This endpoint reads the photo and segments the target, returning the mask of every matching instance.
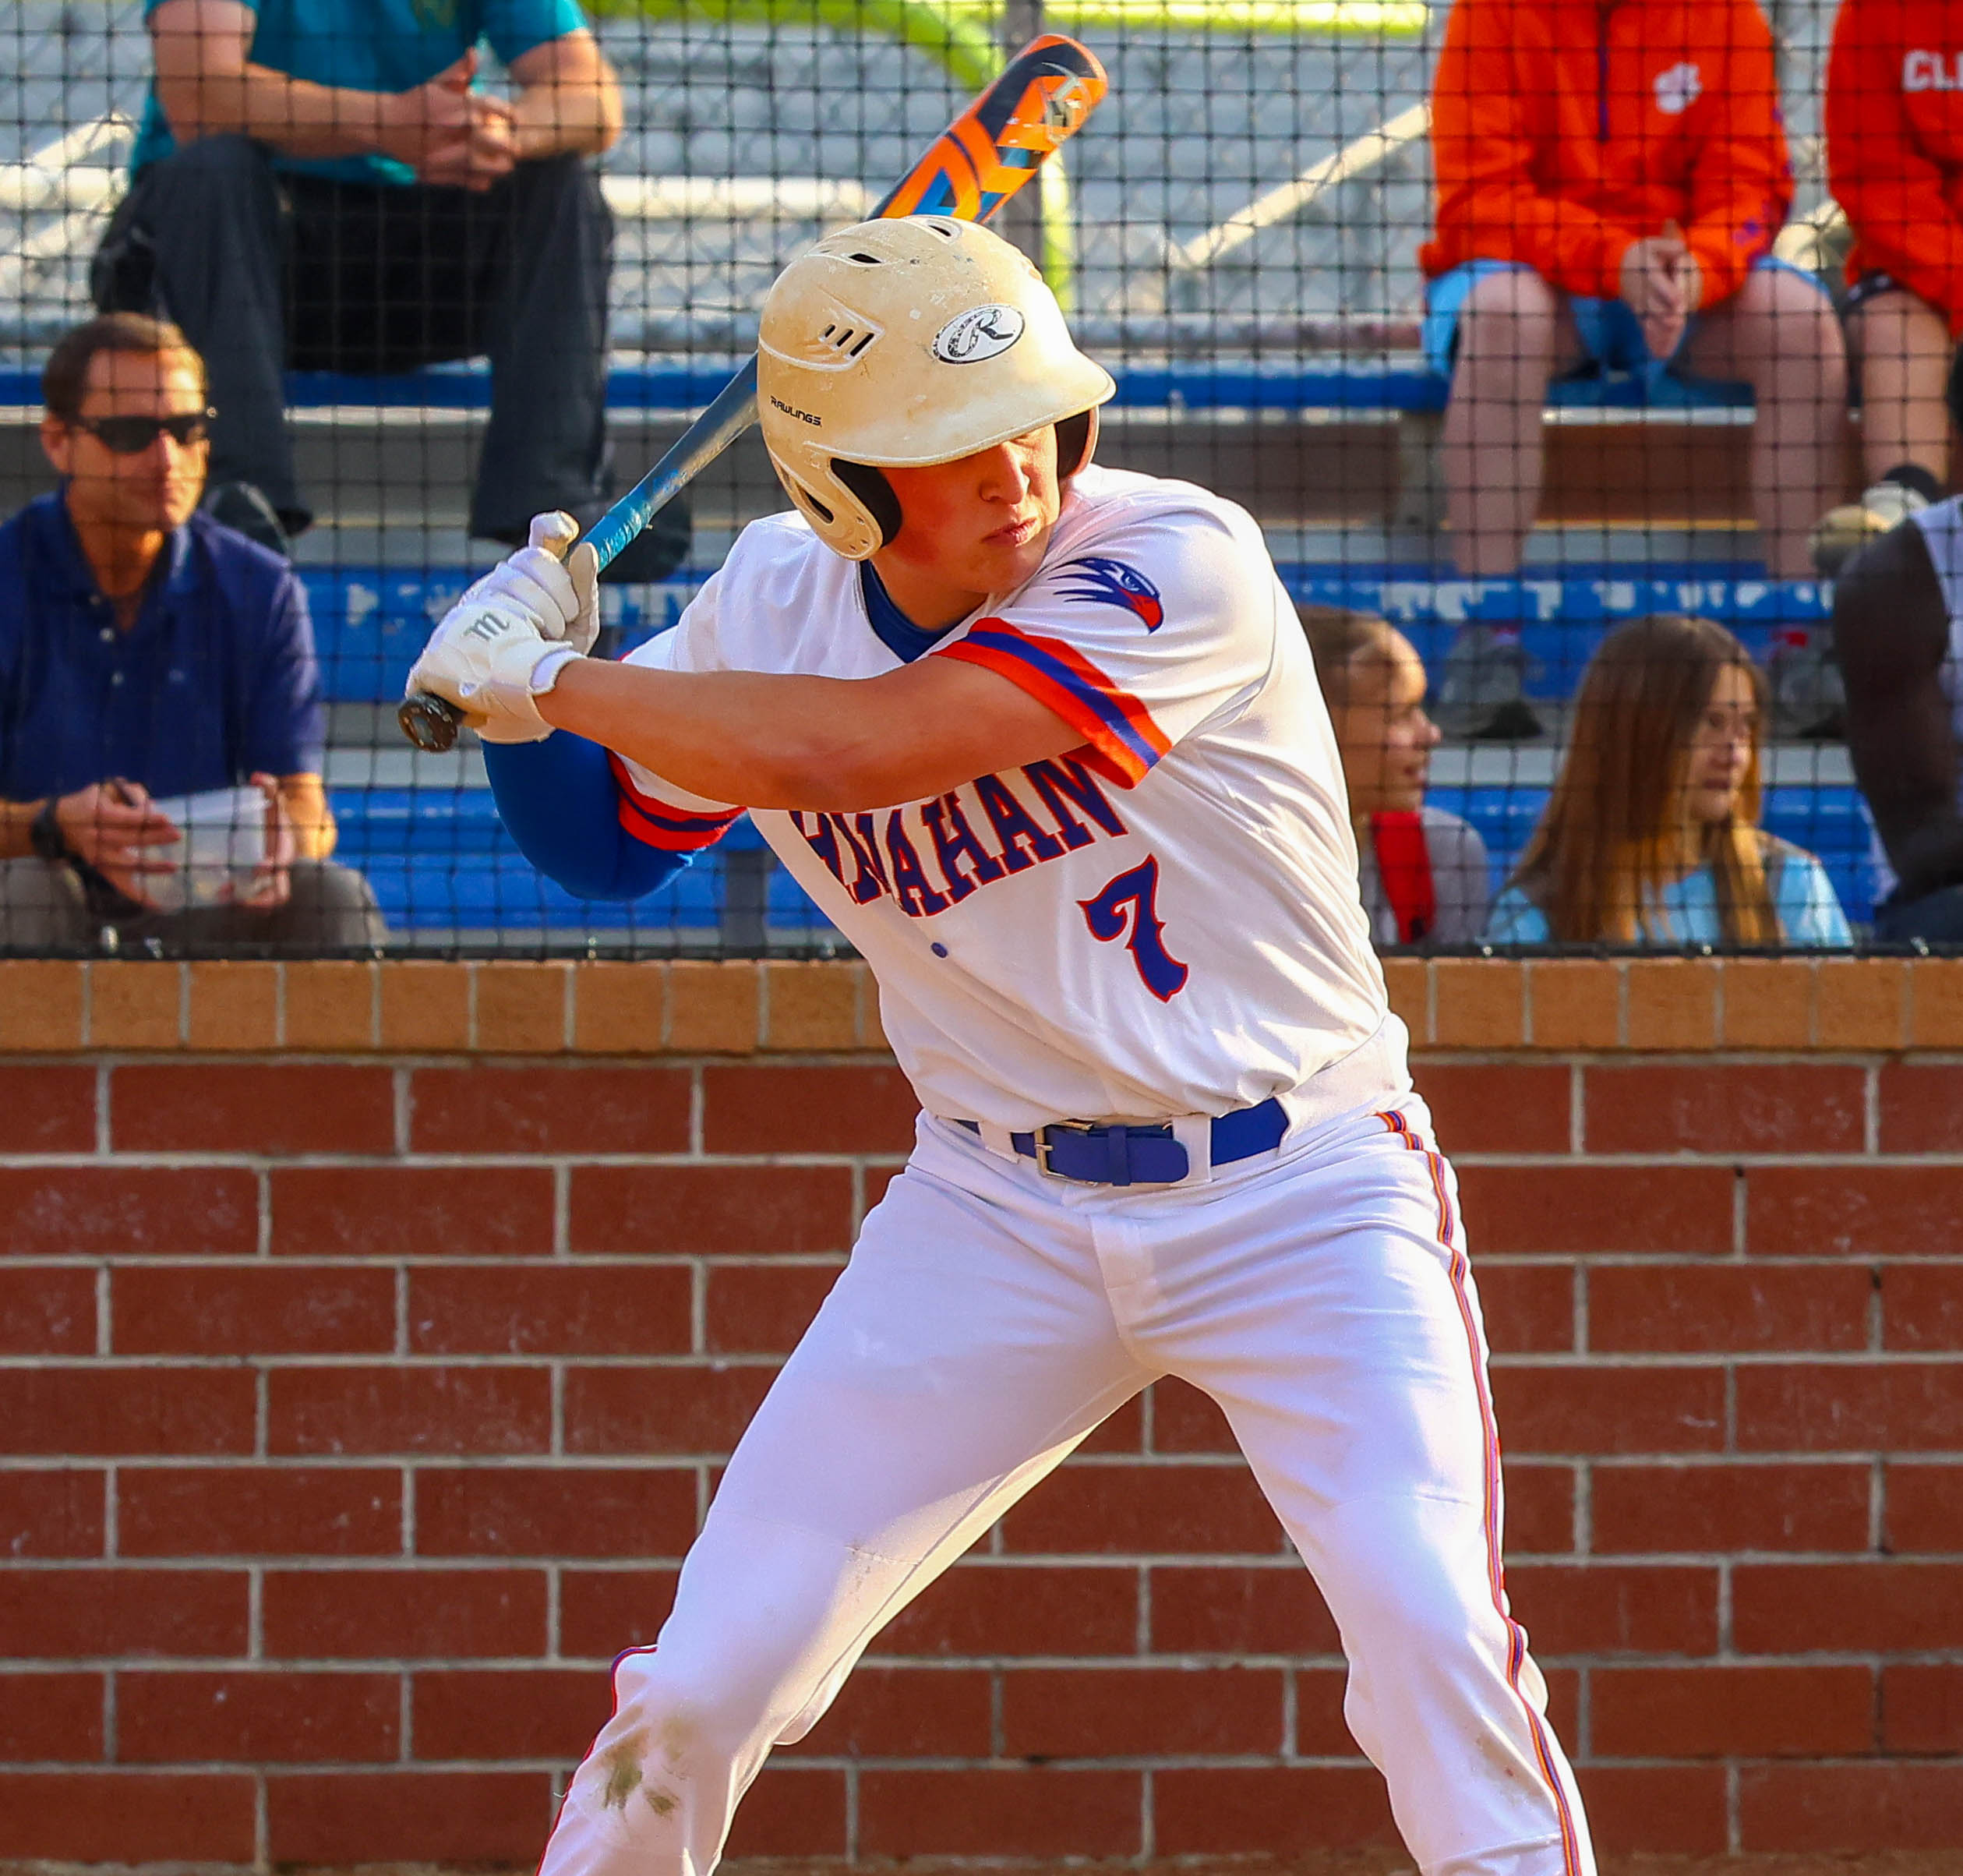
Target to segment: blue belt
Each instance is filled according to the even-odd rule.
[[[1055,1122],[1031,1132],[1012,1132],[1009,1141],[1017,1155],[1035,1159],[1044,1171],[1075,1182],[1126,1186],[1135,1183],[1174,1184],[1188,1177],[1190,1157],[1169,1124],[1138,1125]],[[1211,1161],[1216,1166],[1230,1164],[1279,1146],[1288,1127],[1287,1117],[1280,1101],[1272,1097],[1257,1105],[1214,1118],[1210,1122]],[[959,1119],[954,1123],[979,1135],[978,1123]]]

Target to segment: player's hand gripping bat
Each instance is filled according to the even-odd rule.
[[[1062,34],[1045,34],[1032,41],[948,129],[878,206],[874,219],[931,213],[983,223],[1034,174],[1038,166],[1077,130],[1105,94],[1108,83],[1102,65],[1087,48]],[[754,357],[732,380],[656,465],[601,518],[588,535],[603,569],[667,502],[672,500],[755,420],[757,368]],[[464,714],[445,698],[421,692],[405,698],[397,713],[403,732],[419,749],[440,752],[453,746]]]

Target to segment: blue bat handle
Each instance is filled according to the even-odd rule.
[[[597,552],[599,567],[604,570],[658,511],[755,421],[757,366],[754,355],[712,401],[688,432],[635,486],[614,503],[585,536]]]
[[[604,569],[643,528],[651,517],[682,490],[755,421],[757,368],[754,355],[710,404],[689,432],[637,482],[607,511],[585,537],[595,549],[600,568]],[[424,693],[406,698],[397,710],[398,723],[413,744],[427,752],[439,753],[454,747],[464,714],[446,699]]]

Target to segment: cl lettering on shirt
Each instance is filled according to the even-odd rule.
[[[793,811],[789,818],[813,852],[859,905],[887,896],[910,917],[933,917],[983,887],[1089,845],[1097,838],[1087,821],[1115,839],[1129,830],[1096,779],[1079,761],[1066,757],[1026,766],[1019,772],[1055,826],[1054,834],[1038,818],[1038,812],[1005,775],[990,774],[946,795],[889,811],[881,833],[874,836],[875,816]],[[994,836],[994,850],[976,832],[976,820],[983,818]],[[981,805],[982,816],[971,818],[963,796]],[[849,881],[846,870],[848,854],[856,864]],[[932,855],[932,874],[922,854]]]
[[[1951,53],[1926,49],[1912,49],[1905,55],[1902,86],[1905,92],[1963,90],[1963,51]]]

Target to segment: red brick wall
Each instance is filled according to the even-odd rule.
[[[528,1861],[540,1846],[558,1778],[605,1713],[609,1658],[653,1634],[718,1465],[908,1143],[911,1100],[881,1047],[862,972],[852,966],[0,966],[0,1855],[94,1861]],[[1510,1578],[1608,1850],[1940,1848],[1963,1828],[1963,965],[1400,966],[1393,991],[1424,1044],[1419,1078],[1462,1176],[1509,1456]],[[1389,1830],[1379,1786],[1343,1733],[1335,1634],[1204,1400],[1167,1386],[1128,1408],[884,1635],[831,1715],[763,1775],[733,1846],[748,1853],[1128,1856],[1368,1842]]]

